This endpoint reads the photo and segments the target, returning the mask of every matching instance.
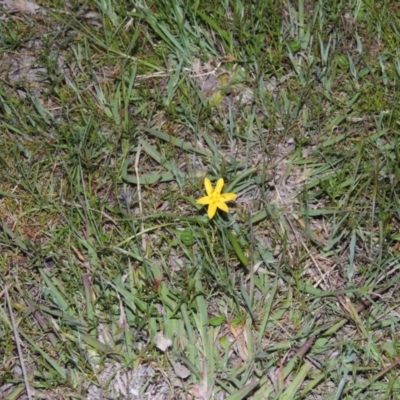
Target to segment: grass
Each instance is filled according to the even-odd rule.
[[[392,399],[400,396],[397,367],[400,361],[398,328],[399,242],[399,108],[397,98],[400,73],[399,44],[399,7],[393,2],[347,1],[185,2],[180,0],[135,2],[99,0],[89,3],[70,1],[67,6],[55,1],[1,5],[0,111],[1,115],[0,258],[0,397],[9,400],[20,398],[77,399]],[[220,212],[210,221],[196,199],[204,195],[203,177],[225,180],[224,191],[239,194],[228,214]]]

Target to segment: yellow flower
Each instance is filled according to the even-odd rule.
[[[225,203],[233,200],[238,196],[233,193],[227,193],[221,194],[221,191],[224,185],[224,181],[221,177],[217,182],[215,189],[213,189],[212,185],[209,179],[205,177],[204,183],[207,195],[197,200],[197,204],[208,205],[208,211],[207,213],[209,218],[212,219],[216,212],[217,208],[221,209],[222,211],[229,212],[229,208]]]

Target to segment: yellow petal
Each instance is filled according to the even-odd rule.
[[[209,195],[213,193],[213,190],[212,185],[209,179],[207,177],[204,179],[204,183],[207,195]]]
[[[211,219],[213,218],[215,214],[217,209],[217,205],[214,203],[212,204],[210,204],[208,208],[208,212],[207,213],[209,218]]]
[[[237,195],[233,193],[225,193],[220,195],[224,198],[222,199],[225,201],[231,201],[236,199]]]
[[[216,189],[215,187],[215,192],[218,194],[220,194],[224,185],[224,181],[223,178],[220,178],[217,182]]]
[[[218,208],[225,212],[229,212],[229,209],[227,205],[223,202],[218,202],[217,205]]]
[[[211,201],[209,196],[205,196],[197,200],[197,204],[206,205],[210,203],[210,201]]]

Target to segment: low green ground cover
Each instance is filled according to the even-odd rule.
[[[48,0],[35,3],[3,1],[0,10],[0,219],[0,398],[93,399],[399,399],[399,276],[399,191],[400,167],[398,86],[400,75],[400,9],[396,2],[359,0],[339,1],[218,1],[148,0],[140,2],[97,0],[88,2]],[[222,196],[211,192],[221,177],[224,181]],[[219,210],[207,211],[209,202],[218,202]]]

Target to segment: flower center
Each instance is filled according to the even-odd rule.
[[[213,203],[214,204],[219,202],[220,200],[220,195],[217,193],[212,193],[210,196],[211,203]]]

